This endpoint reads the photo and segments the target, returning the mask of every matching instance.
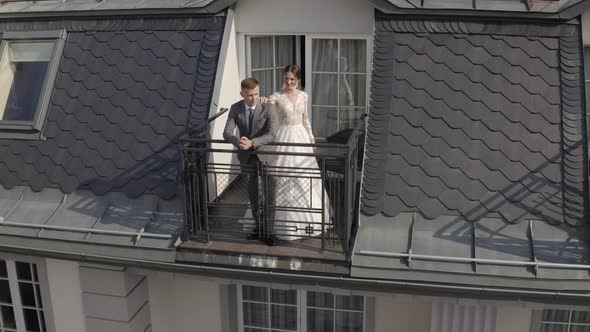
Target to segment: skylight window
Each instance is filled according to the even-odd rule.
[[[56,76],[59,59],[63,50],[65,35],[64,31],[45,31],[5,32],[2,36],[2,42],[0,46],[0,137],[42,139],[41,132],[48,106],[51,93]]]

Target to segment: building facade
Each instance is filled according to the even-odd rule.
[[[588,0],[553,1],[283,0],[127,1],[1,1],[0,6],[0,107],[0,285],[0,331],[236,331],[435,331],[584,331],[590,328],[587,222],[588,213],[587,67],[590,21]],[[314,213],[330,214],[334,228],[321,235],[270,247],[244,239],[248,226],[234,152],[220,141],[227,114],[224,110],[240,98],[239,83],[246,76],[260,80],[262,96],[282,88],[282,68],[294,62],[302,66],[302,87],[309,95],[309,109],[325,191],[331,202]]]

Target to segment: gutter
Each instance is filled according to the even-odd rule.
[[[357,254],[366,256],[390,258],[404,258],[408,260],[420,260],[440,262],[474,263],[479,264],[484,264],[506,266],[513,266],[534,267],[536,271],[540,268],[553,268],[579,270],[590,270],[590,265],[584,264],[553,263],[537,261],[516,261],[496,259],[475,258],[459,257],[406,253],[393,253],[377,251],[361,250]]]
[[[426,282],[416,282],[348,277],[344,276],[278,272],[267,270],[254,270],[198,264],[173,263],[136,259],[123,258],[92,254],[76,253],[54,250],[44,250],[23,246],[17,246],[0,244],[0,250],[20,254],[70,260],[99,264],[105,264],[181,273],[200,274],[212,277],[245,280],[249,280],[296,284],[310,284],[334,288],[359,289],[375,292],[395,291],[419,295],[463,297],[528,301],[547,303],[556,303],[588,305],[590,301],[590,293],[582,293],[517,289],[494,287],[464,286]]]
[[[38,11],[28,11],[0,12],[0,19],[47,18],[83,18],[133,16],[133,17],[169,15],[173,16],[180,15],[202,15],[206,16],[213,15],[224,15],[223,10],[234,4],[236,0],[217,0],[204,7],[159,8],[132,8],[110,9],[96,9],[74,10]]]
[[[514,11],[500,10],[478,9],[466,9],[456,8],[452,9],[436,8],[404,8],[396,6],[388,0],[368,0],[373,7],[385,14],[404,15],[433,16],[438,16],[443,19],[467,17],[490,20],[509,19],[517,21],[521,19],[531,19],[531,21],[545,21],[549,20],[560,21],[566,21],[574,18],[581,14],[584,10],[589,8],[590,4],[588,0],[581,0],[577,3],[571,4],[567,7],[561,8],[557,11],[550,12],[536,11]]]

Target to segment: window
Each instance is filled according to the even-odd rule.
[[[0,332],[13,331],[47,331],[46,326],[38,270],[36,264],[25,262],[10,260],[0,260]]]
[[[366,110],[367,72],[367,49],[366,40],[358,39],[321,39],[311,38],[311,48],[311,101],[312,105],[311,114],[314,134],[320,137],[325,137],[347,128],[353,128],[359,118]]]
[[[338,331],[350,332],[357,331],[364,331],[365,317],[365,298],[361,296],[347,296],[329,293],[298,290],[287,290],[250,286],[242,286],[238,296],[240,317],[240,331],[245,332],[280,331],[307,331],[311,332]]]
[[[586,103],[586,112],[587,130],[587,134],[590,138],[590,46],[586,46],[584,49],[584,61],[585,81]]]
[[[57,73],[58,61],[64,46],[65,32],[59,29],[58,31],[34,32],[3,32],[0,47],[0,131],[3,135],[1,137],[13,137],[6,134],[12,131],[17,138],[41,138],[40,134],[45,118],[54,81]]]
[[[590,331],[590,312],[586,311],[568,310],[559,310],[545,309],[547,310],[537,311],[534,315],[540,315],[540,322],[536,327],[533,323],[533,332],[585,332]]]
[[[253,36],[249,38],[249,47],[251,56],[249,58],[250,77],[256,78],[261,84],[261,89],[260,94],[264,96],[268,96],[274,92],[282,89],[282,70],[288,65],[296,63],[300,64],[301,39],[297,36],[289,35],[283,36]]]
[[[297,63],[302,67],[302,87],[310,96],[310,117],[315,137],[326,137],[344,129],[353,128],[362,114],[366,112],[368,103],[367,95],[369,78],[368,71],[369,52],[368,37],[353,36],[348,38],[325,36],[310,36],[281,35],[277,36],[247,36],[247,75],[258,79],[261,84],[261,95],[266,96],[282,88],[282,70],[286,65]]]

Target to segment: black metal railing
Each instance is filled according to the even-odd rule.
[[[279,245],[285,241],[315,242],[321,251],[330,246],[339,246],[348,253],[350,238],[356,224],[355,208],[358,200],[359,136],[364,129],[364,121],[360,121],[352,131],[346,143],[335,143],[319,142],[315,144],[272,143],[250,154],[254,156],[246,166],[237,160],[237,149],[223,140],[206,138],[202,135],[181,139],[182,166],[186,204],[187,238],[207,242],[212,240],[227,241],[250,238],[266,238],[271,236],[279,240]]]

